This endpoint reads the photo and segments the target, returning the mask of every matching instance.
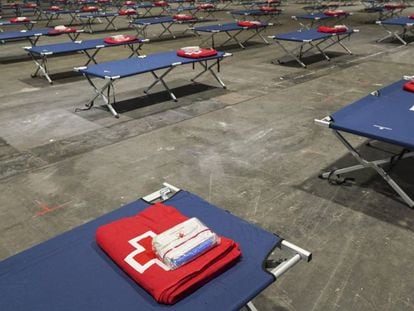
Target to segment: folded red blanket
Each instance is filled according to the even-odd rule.
[[[414,82],[412,81],[408,81],[410,82],[406,82],[403,86],[403,89],[410,92],[414,92]]]
[[[101,226],[96,233],[96,240],[99,246],[132,278],[159,302],[166,304],[172,304],[188,295],[230,267],[237,261],[241,254],[237,243],[225,237],[221,237],[221,243],[199,257],[175,270],[171,270],[158,259],[152,249],[151,243],[154,236],[188,219],[173,207],[160,203],[156,203],[135,216],[126,218]]]
[[[346,32],[348,29],[345,27],[335,27],[323,26],[319,26],[317,30],[318,32],[327,33],[339,33]]]

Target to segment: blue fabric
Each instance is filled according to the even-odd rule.
[[[143,3],[135,5],[133,7],[138,9],[141,8],[146,9],[151,8],[155,8],[156,6],[151,3]]]
[[[34,37],[38,36],[47,35],[51,28],[43,28],[41,29],[24,30],[20,31],[0,32],[0,40],[4,40],[19,39]]]
[[[332,16],[328,16],[323,13],[308,13],[310,14],[305,14],[296,16],[297,19],[302,19],[319,20],[334,18]]]
[[[43,10],[42,13],[47,14],[53,14],[51,15],[58,14],[73,14],[80,13],[82,12],[78,9],[68,10],[51,10],[45,9],[47,10]]]
[[[237,23],[227,23],[225,24],[220,24],[205,26],[195,27],[194,29],[195,31],[204,32],[215,32],[234,31],[246,29],[246,27],[239,26]],[[262,25],[258,27],[254,27],[257,28],[267,27],[267,23],[262,23]]]
[[[33,22],[32,21],[28,22],[23,22],[13,23],[8,20],[0,20],[0,26],[6,26],[15,25],[24,24],[22,25],[29,24],[33,24]]]
[[[235,15],[255,16],[259,16],[274,15],[278,15],[282,13],[279,11],[267,12],[256,9],[251,9],[249,10],[235,10],[230,12],[230,14]]]
[[[163,17],[145,18],[141,19],[137,19],[132,22],[133,24],[142,25],[149,25],[165,23],[170,23],[174,21],[172,16],[164,16]]]
[[[174,268],[179,267],[184,264],[198,257],[202,254],[216,245],[216,243],[215,239],[211,238],[209,239],[204,241],[195,247],[178,258],[172,261],[173,266],[174,264]]]
[[[400,80],[380,90],[378,96],[369,95],[345,107],[331,115],[333,122],[331,122],[331,128],[365,137],[398,145],[414,150],[414,112],[409,109],[414,106],[414,93],[403,90],[403,84],[408,81]]]
[[[91,13],[83,13],[78,16],[80,18],[93,18],[106,17],[110,17],[119,16],[119,13],[109,12],[95,12]]]
[[[117,77],[122,78],[171,67],[175,63],[190,64],[210,59],[219,59],[223,57],[224,53],[219,51],[217,55],[208,58],[196,59],[181,57],[177,56],[175,51],[168,52],[165,52],[147,55],[145,58],[132,58],[112,61],[90,66],[85,69],[81,69],[80,72],[93,76],[102,78],[109,77]]]
[[[104,42],[104,39],[94,39],[90,40],[60,43],[47,45],[35,46],[25,50],[29,51],[33,54],[51,54],[49,53],[56,54],[74,52],[87,50],[92,49],[96,49],[98,45],[100,48],[104,47],[108,47],[121,45],[125,45],[127,43],[112,44]],[[137,43],[142,41],[138,39]],[[130,43],[136,43],[134,42],[127,42]]]
[[[0,263],[0,310],[7,311],[39,310],[44,311],[91,311],[95,310],[104,311],[158,311],[163,310],[186,311],[227,311],[238,310],[274,281],[273,276],[261,269],[262,265],[270,251],[280,243],[280,238],[218,208],[187,191],[180,191],[165,203],[175,207],[188,217],[196,217],[219,234],[233,239],[239,243],[242,253],[242,258],[237,264],[173,306],[160,305],[117,266],[109,258],[95,243],[95,230],[102,225],[126,217],[134,215],[146,208],[149,204],[141,200],[136,201],[107,214],[5,260]]]
[[[302,42],[307,41],[316,41],[328,38],[332,36],[343,35],[353,33],[353,30],[349,28],[346,32],[338,33],[328,33],[318,32],[317,29],[313,29],[300,31],[296,31],[287,33],[280,34],[273,36],[273,39],[288,41]]]
[[[398,25],[402,26],[413,25],[414,23],[414,19],[413,19],[406,17],[400,17],[398,18],[393,18],[381,21],[380,22],[381,24],[388,25]]]

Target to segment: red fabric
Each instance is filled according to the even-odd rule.
[[[401,9],[405,8],[405,5],[401,4],[385,4],[384,7],[386,9],[392,10],[395,9]]]
[[[261,26],[263,24],[259,21],[240,21],[236,23],[238,24],[236,25],[243,27],[247,27],[252,28]]]
[[[138,40],[137,39],[137,37],[131,36],[124,36],[124,39],[120,40],[117,40],[113,38],[109,37],[104,39],[104,42],[110,44],[117,44],[130,42]]]
[[[414,19],[414,14],[413,14],[409,16],[408,17],[408,18],[413,19]]]
[[[202,9],[213,9],[215,8],[214,4],[209,3],[207,4],[202,4],[198,6],[197,7],[197,8]]]
[[[25,5],[24,3],[24,8],[37,8],[37,4],[33,3],[26,3]]]
[[[340,33],[348,31],[346,27],[333,27],[325,26],[321,26],[319,27],[318,28],[318,32],[327,33]]]
[[[178,15],[174,15],[173,18],[174,20],[183,21],[194,20],[197,18],[195,17],[190,15],[180,14],[176,14]]]
[[[71,27],[66,27],[66,28],[62,30],[56,29],[49,30],[48,33],[50,35],[58,35],[68,33],[75,33],[77,30],[77,28]]]
[[[24,23],[31,22],[31,20],[29,18],[25,17],[24,18],[14,17],[15,18],[11,18],[8,20],[12,23]]]
[[[260,7],[260,10],[264,12],[275,12],[280,11],[276,8],[272,7]]]
[[[403,89],[407,91],[412,92],[414,93],[414,82],[412,81],[410,81],[408,82],[403,85]]]
[[[219,274],[223,272],[235,263],[241,255],[238,244],[222,236],[220,244],[192,261],[174,270],[167,270],[158,264],[153,262],[148,264],[151,259],[160,263],[151,247],[152,236],[160,233],[188,219],[173,207],[160,203],[156,203],[135,216],[122,219],[99,227],[96,233],[96,242],[111,258],[121,268],[160,303],[171,304],[188,295]],[[141,267],[135,268],[127,262],[130,258]],[[137,245],[143,247],[142,251],[138,250]],[[141,269],[139,273],[137,269]]]
[[[323,13],[327,16],[332,16],[336,17],[337,16],[343,16],[348,14],[347,12],[343,11],[326,11]]]
[[[207,48],[200,48],[199,50],[191,52],[186,52],[185,50],[181,49],[177,51],[177,55],[181,57],[192,58],[197,58],[195,59],[213,56],[217,55],[217,51],[215,49]]]
[[[129,9],[123,10],[122,9],[118,11],[118,14],[122,16],[129,15],[136,15],[137,13],[137,11],[132,9]]]
[[[168,6],[169,5],[168,2],[164,1],[159,1],[152,3],[156,6],[160,6],[160,7],[164,6]]]
[[[57,11],[62,10],[62,8],[58,6],[51,6],[47,9],[53,11]]]
[[[98,8],[93,6],[89,6],[91,7],[84,7],[80,10],[83,12],[97,12],[98,10]]]

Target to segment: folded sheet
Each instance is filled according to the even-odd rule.
[[[199,256],[218,244],[220,241],[216,234],[207,227],[198,219],[193,217],[163,232],[155,237],[152,242],[153,249],[159,258],[168,266],[172,269],[175,269],[185,264]]]
[[[220,244],[214,247],[197,258],[177,269],[171,271],[156,255],[152,248],[152,239],[157,235],[189,219],[173,207],[160,203],[156,203],[135,216],[126,218],[101,226],[96,233],[96,240],[99,246],[107,253],[109,257],[133,279],[148,292],[160,303],[172,304],[188,295],[216,276],[229,268],[238,261],[241,254],[237,243],[227,238],[220,236]]]

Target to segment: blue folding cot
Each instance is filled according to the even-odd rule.
[[[324,51],[332,46],[337,44],[343,48],[347,53],[352,54],[351,50],[341,41],[351,37],[351,35],[359,30],[348,28],[345,32],[335,33],[328,33],[320,32],[316,29],[312,29],[292,32],[269,36],[271,38],[280,46],[285,53],[299,63],[302,67],[306,68],[307,67],[303,60],[304,55],[311,51],[315,50],[321,54],[326,60],[330,60],[329,56]],[[300,44],[290,51],[281,42],[290,42]],[[277,60],[280,65],[284,62],[279,58]]]
[[[261,38],[265,44],[269,44],[269,42],[262,36],[261,32],[265,30],[269,26],[274,25],[270,23],[263,23],[259,26],[251,27],[239,26],[238,23],[228,23],[224,24],[219,24],[215,25],[203,26],[193,28],[194,31],[200,38],[201,43],[199,44],[202,46],[211,40],[211,47],[216,47],[214,38],[216,34],[222,33],[226,34],[227,38],[224,42],[218,46],[224,46],[227,42],[233,41],[237,43],[240,47],[244,49],[246,43],[252,39],[257,36]],[[251,36],[241,42],[237,37],[243,32],[252,32]],[[201,37],[201,33],[207,33],[210,35],[203,39]]]
[[[192,20],[179,20],[175,19],[171,16],[163,16],[161,17],[155,17],[139,19],[130,22],[137,32],[138,36],[148,37],[147,28],[152,25],[161,25],[163,30],[158,36],[159,39],[166,33],[170,34],[174,38],[176,38],[175,34],[171,31],[171,27],[176,24],[181,25],[185,25],[189,26],[183,31],[183,35],[199,21],[195,18]]]
[[[407,45],[406,37],[408,32],[413,33],[414,19],[406,17],[398,17],[375,22],[382,26],[387,33],[387,35],[377,40],[377,42],[381,42],[390,38],[394,38],[400,41],[402,44]],[[391,30],[390,27],[398,27],[400,30]]]
[[[151,2],[143,2],[133,6],[133,8],[140,10],[144,10],[144,13],[140,15],[143,17],[150,16],[160,16],[168,13],[168,6],[157,6],[155,5]],[[156,15],[154,15],[152,11],[157,9],[161,9],[161,11]]]
[[[302,8],[305,12],[310,13],[321,13],[328,10],[334,10],[338,8],[339,6],[339,4],[334,3],[330,3],[328,4],[318,4],[306,6]]]
[[[14,26],[23,25],[26,29],[31,30],[36,22],[32,21],[22,22],[14,23],[8,20],[0,20],[0,28],[0,32],[3,32],[3,30],[1,27],[10,26]]]
[[[42,28],[40,29],[24,30],[18,31],[4,32],[0,32],[0,42],[5,43],[3,42],[18,40],[27,39],[34,47],[41,36],[56,36],[56,34],[51,35],[49,32],[53,29],[49,28]],[[71,40],[76,40],[79,35],[84,30],[77,30],[76,32],[72,33],[66,33],[64,34],[68,35]]]
[[[68,53],[82,52],[89,58],[85,66],[92,62],[96,64],[97,62],[95,58],[100,49],[117,46],[127,46],[131,51],[130,57],[135,56],[133,55],[139,56],[139,51],[144,43],[150,41],[145,39],[138,39],[134,41],[112,44],[114,43],[107,43],[102,39],[91,39],[93,40],[88,40],[69,42],[39,46],[25,47],[24,49],[29,53],[36,65],[36,69],[32,76],[32,77],[36,77],[39,73],[47,79],[52,85],[53,81],[50,77],[47,64],[48,64],[48,56],[61,56],[69,54]],[[89,52],[93,50],[93,54]]]
[[[104,31],[109,30],[112,25],[112,30],[118,30],[114,23],[114,21],[119,15],[119,13],[113,12],[91,12],[93,13],[78,14],[78,19],[82,22],[84,29],[90,33],[93,33],[93,24],[97,21],[101,22],[101,20],[106,20],[107,24],[104,29]]]
[[[291,18],[297,21],[298,21],[301,26],[302,29],[310,29],[317,25],[319,25],[322,23],[327,24],[331,22],[338,24],[351,15],[351,13],[345,12],[347,13],[337,15],[337,16],[326,15],[325,13],[318,12],[316,13],[308,13],[300,15],[294,16]]]
[[[322,119],[314,120],[317,124],[329,127],[354,158],[360,163],[350,167],[332,170],[321,174],[321,178],[329,179],[330,181],[341,180],[341,174],[344,174],[367,168],[374,169],[399,195],[407,205],[414,208],[414,201],[409,196],[390,176],[381,166],[389,164],[395,164],[398,160],[414,156],[414,152],[409,150],[414,150],[414,94],[410,92],[403,90],[403,84],[408,81],[403,79],[381,89],[371,93],[371,94],[359,100]],[[392,144],[402,148],[402,152],[390,158],[372,161],[365,159],[346,139],[341,132],[349,133],[367,138]]]
[[[0,263],[0,290],[2,294],[0,301],[0,310],[5,311],[39,310],[46,311],[89,311],[93,310],[108,311],[120,310],[127,311],[161,311],[165,310],[184,311],[207,311],[216,310],[237,311],[247,304],[248,310],[257,310],[251,301],[265,289],[299,262],[311,260],[311,253],[270,232],[266,231],[215,206],[193,194],[170,185],[166,184],[162,189],[122,207],[11,257]],[[220,235],[233,239],[238,243],[242,252],[242,257],[235,265],[211,280],[194,292],[173,305],[158,304],[151,296],[112,261],[95,242],[95,231],[102,225],[127,217],[133,216],[147,208],[157,199],[175,208],[188,217],[196,217]],[[290,257],[272,269],[266,269],[270,253],[277,259],[281,257],[278,253],[279,248],[288,252]]]
[[[196,64],[199,64],[203,70],[190,80],[194,81],[199,77],[208,71],[224,89],[226,86],[213,70],[216,66],[218,73],[220,69],[220,62],[222,59],[232,55],[229,53],[218,52],[216,56],[198,58],[196,59],[177,56],[176,51],[168,51],[149,55],[145,55],[134,58],[112,61],[86,67],[75,68],[75,71],[81,72],[85,77],[94,90],[95,96],[86,104],[86,108],[76,110],[87,110],[92,108],[96,99],[101,97],[108,109],[115,117],[119,117],[110,100],[110,94],[111,88],[114,92],[114,85],[115,81],[125,78],[146,73],[151,73],[155,80],[144,92],[148,94],[149,90],[160,82],[173,100],[176,101],[176,97],[167,85],[164,79],[173,69],[182,65],[192,65],[194,70]],[[98,88],[92,81],[91,77],[97,77],[106,81],[102,87]],[[166,70],[161,74],[156,73],[161,70]]]
[[[399,17],[405,9],[407,7],[403,6],[389,7],[385,4],[385,5],[380,4],[382,5],[375,5],[364,9],[364,12],[369,13],[377,13],[379,14],[378,18],[380,19],[378,20],[382,20],[395,17]]]
[[[265,6],[270,6],[275,7],[280,5],[282,3],[279,1],[263,1],[259,0],[261,1],[240,1],[236,4],[239,4],[245,8],[247,9],[249,8]]]
[[[70,25],[74,24],[78,19],[77,20],[77,15],[82,11],[78,9],[73,9],[53,10],[47,9],[45,10],[41,10],[41,14],[46,17],[47,23],[46,21],[46,26],[49,26],[52,22],[54,20],[58,20],[61,15],[64,16],[69,15],[70,19],[69,23],[65,23],[65,24]]]
[[[271,11],[269,12],[263,11],[259,9],[252,9],[248,10],[234,10],[229,12],[233,17],[235,19],[250,19],[252,18],[267,22],[274,20],[280,15],[282,11],[281,10]]]

